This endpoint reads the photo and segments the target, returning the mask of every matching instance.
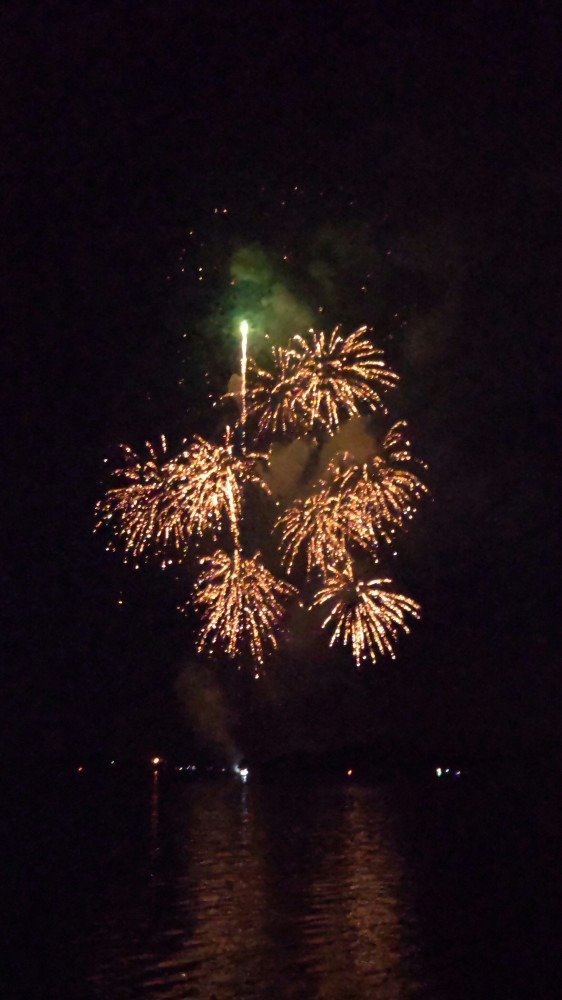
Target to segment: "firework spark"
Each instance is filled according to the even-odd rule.
[[[192,445],[181,456],[186,475],[185,501],[188,509],[188,523],[190,531],[199,537],[209,532],[215,540],[226,522],[236,545],[239,543],[243,493],[245,484],[253,484],[269,492],[267,485],[259,474],[257,463],[266,456],[254,453],[239,457],[234,453],[233,434],[227,427],[224,443],[215,445],[200,437],[195,437]]]
[[[414,464],[418,467],[426,471],[428,467],[425,463],[414,457],[411,451],[411,442],[407,440],[408,428],[407,421],[403,420],[394,424],[387,433],[382,442],[382,453],[387,462],[397,464],[401,463],[410,464]]]
[[[303,548],[306,554],[306,569],[309,576],[316,571],[325,577],[330,566],[351,567],[350,547],[356,546],[362,549],[376,549],[377,539],[369,520],[363,516],[363,512],[351,493],[322,490],[306,499],[297,499],[278,520],[276,526],[281,529],[281,550],[283,563],[290,573],[297,556]]]
[[[389,655],[395,659],[394,647],[399,631],[410,632],[406,620],[407,615],[416,619],[420,618],[421,606],[410,598],[387,589],[393,582],[387,578],[364,580],[357,579],[351,569],[340,570],[332,568],[325,585],[316,596],[312,606],[329,605],[330,610],[322,625],[333,630],[330,646],[340,639],[344,645],[351,645],[354,658],[358,668],[368,657],[375,661],[378,655]]]
[[[232,555],[220,550],[201,560],[202,572],[195,586],[194,602],[202,617],[202,627],[197,650],[222,648],[232,658],[242,654],[248,646],[255,661],[262,666],[266,654],[277,647],[277,631],[284,611],[284,600],[290,596],[296,594],[296,589],[286,582],[277,578],[266,569],[258,552],[251,558],[244,557],[237,548]]]
[[[413,518],[419,502],[428,489],[416,473],[402,466],[414,462],[410,449],[410,443],[405,439],[406,423],[401,421],[392,427],[382,442],[382,455],[376,455],[360,465],[355,464],[352,457],[343,452],[330,462],[323,480],[324,489],[338,497],[341,508],[347,512],[350,526],[356,525],[356,541],[368,541],[368,534],[359,532],[360,526],[371,525],[375,537],[388,541],[405,522]],[[416,463],[426,469],[423,463]]]
[[[375,554],[382,539],[389,542],[406,520],[413,518],[417,502],[428,490],[416,474],[398,464],[413,462],[409,443],[405,438],[406,425],[402,422],[393,426],[382,442],[382,456],[377,455],[358,466],[347,452],[339,453],[330,463],[316,493],[306,499],[297,499],[277,521],[277,527],[281,529],[281,547],[283,563],[290,573],[299,551],[305,549],[308,575],[315,571],[326,577],[328,566],[351,567],[352,550],[357,549]]]
[[[140,557],[149,550],[158,555],[174,553],[175,558],[185,550],[190,532],[185,502],[186,488],[185,470],[178,460],[167,458],[166,438],[162,437],[160,448],[147,442],[148,460],[144,461],[128,446],[121,446],[122,466],[113,472],[114,479],[118,484],[108,490],[105,498],[97,504],[96,511],[98,515],[96,530],[105,525],[111,527],[130,555]]]
[[[228,528],[235,543],[239,541],[244,486],[253,484],[269,492],[267,485],[259,474],[257,463],[265,456],[255,453],[239,457],[235,454],[232,433],[228,427],[223,443],[215,444],[196,436],[189,448],[172,460],[166,458],[166,441],[162,437],[161,456],[155,446],[147,444],[149,458],[144,463],[129,446],[122,446],[123,466],[113,473],[120,485],[110,488],[97,508],[99,519],[95,528],[108,524],[123,542],[126,550],[137,558],[150,550],[157,555],[173,555],[175,559],[184,558],[190,537],[208,534],[215,539],[224,527]]]
[[[396,385],[399,377],[385,365],[382,351],[374,347],[366,335],[367,327],[361,327],[345,337],[337,326],[329,337],[322,332],[309,331],[308,336],[293,336],[288,348],[274,350],[275,369],[273,374],[252,368],[253,383],[249,395],[249,412],[258,418],[258,433],[273,432],[311,431],[318,426],[332,432],[336,429],[342,416],[358,415],[361,404],[386,412],[381,392]]]
[[[306,568],[309,575],[315,570],[325,573],[329,565],[336,563],[347,562],[345,525],[338,516],[339,506],[337,498],[321,492],[306,499],[297,499],[278,520],[276,526],[282,531],[281,542],[282,561],[290,573],[299,551],[304,549],[306,553]]]

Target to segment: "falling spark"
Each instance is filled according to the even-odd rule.
[[[306,499],[297,499],[277,521],[277,527],[281,529],[281,549],[283,565],[291,572],[296,558],[302,549],[306,554],[306,569],[309,576],[315,571],[325,576],[331,565],[351,567],[351,558],[348,545],[354,542],[367,546],[376,544],[376,540],[367,523],[355,522],[350,505],[342,504],[340,496],[322,491]]]
[[[122,485],[110,488],[97,508],[99,517],[96,528],[109,524],[124,544],[126,551],[138,558],[149,550],[158,556],[172,553],[176,559],[184,558],[191,537],[210,533],[215,540],[226,525],[237,545],[239,540],[244,486],[253,484],[269,493],[268,487],[258,472],[258,463],[265,456],[255,453],[239,457],[235,454],[232,431],[227,427],[223,443],[215,444],[197,436],[189,447],[176,458],[166,461],[166,441],[162,438],[162,459],[154,445],[147,444],[149,459],[145,463],[127,446],[123,446],[124,465],[113,474]]]
[[[344,452],[336,456],[329,464],[323,480],[324,489],[338,497],[341,508],[347,511],[350,526],[370,525],[375,536],[389,542],[398,529],[404,527],[404,523],[413,518],[419,502],[429,491],[418,475],[410,469],[402,466],[414,463],[409,444],[405,439],[406,425],[404,421],[394,425],[384,438],[381,448],[382,454],[373,456],[364,463],[356,464],[352,456]],[[356,541],[366,540],[368,536],[355,533]],[[424,464],[417,461],[416,466],[426,469]]]
[[[364,580],[357,579],[352,570],[332,568],[325,585],[320,589],[312,606],[329,605],[330,610],[322,625],[333,630],[330,646],[340,639],[344,645],[351,645],[357,667],[369,657],[374,662],[378,655],[389,655],[395,659],[394,647],[399,631],[410,632],[405,617],[409,615],[416,619],[420,618],[421,606],[410,598],[387,589],[393,582],[387,578]]]
[[[201,559],[202,572],[195,586],[194,603],[202,616],[202,627],[197,650],[207,649],[212,652],[221,647],[231,658],[242,655],[248,646],[255,662],[262,666],[266,654],[277,647],[276,631],[279,627],[285,608],[283,600],[296,593],[296,589],[286,582],[277,578],[264,566],[259,553],[250,558],[243,556],[238,548],[231,555],[222,550]]]
[[[110,526],[123,543],[126,551],[135,557],[140,557],[150,548],[157,556],[169,551],[180,555],[186,548],[190,532],[185,501],[186,480],[182,465],[176,460],[168,460],[166,439],[162,436],[160,448],[147,442],[148,460],[144,461],[128,446],[121,446],[122,466],[114,471],[113,476],[118,485],[111,487],[103,500],[96,505],[97,518],[96,531],[104,525]]]
[[[181,456],[186,472],[185,502],[188,508],[188,525],[192,533],[199,536],[210,533],[215,540],[226,522],[236,546],[239,544],[244,488],[245,484],[252,484],[269,492],[267,485],[259,474],[257,463],[265,458],[263,454],[253,453],[239,457],[235,454],[232,431],[227,427],[224,443],[217,445],[197,436],[188,450]]]
[[[287,349],[274,348],[274,373],[252,369],[253,383],[248,396],[249,410],[258,420],[258,433],[274,432],[310,431],[318,427],[333,432],[339,425],[341,418],[359,415],[359,406],[364,404],[386,413],[381,392],[396,385],[399,377],[385,365],[382,351],[374,347],[366,335],[367,327],[361,327],[345,337],[337,326],[328,338],[323,332],[309,331],[309,335],[293,337]]]

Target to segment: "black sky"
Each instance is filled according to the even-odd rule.
[[[403,663],[369,680],[373,704],[383,705],[394,741],[405,731],[418,741],[461,731],[464,742],[493,738],[555,739],[559,722],[559,304],[559,95],[557,20],[554,4],[516,5],[489,1],[430,7],[427,3],[265,4],[154,3],[142,5],[87,3],[6,4],[1,15],[3,167],[5,198],[5,480],[7,491],[3,577],[8,618],[4,696],[7,742],[15,753],[25,744],[71,756],[77,748],[160,741],[177,723],[172,682],[191,642],[164,582],[150,574],[132,585],[123,617],[116,617],[116,595],[123,580],[91,531],[104,454],[135,423],[157,433],[179,417],[167,395],[176,344],[166,325],[166,271],[189,226],[208,217],[215,203],[233,205],[248,221],[248,239],[261,231],[252,215],[262,186],[280,198],[296,184],[315,192],[323,188],[336,222],[347,198],[357,198],[365,218],[418,241],[425,292],[447,327],[446,348],[431,361],[410,357],[410,403],[432,470],[435,501],[423,524],[409,570],[421,589],[426,618]]]

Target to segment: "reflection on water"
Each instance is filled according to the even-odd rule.
[[[306,928],[304,939],[318,976],[318,995],[329,998],[370,994],[382,997],[409,997],[411,948],[407,933],[407,916],[411,909],[402,881],[401,860],[395,849],[389,822],[388,810],[379,792],[351,788],[346,792],[336,836],[332,830],[324,839],[320,865],[310,887],[312,905],[310,914],[305,918]]]
[[[138,996],[160,998],[285,998],[372,998],[402,1000],[415,995],[416,926],[402,858],[394,842],[390,808],[381,790],[349,786],[324,788],[225,783],[160,788],[155,774],[150,803],[146,881],[107,886],[105,904],[89,943],[90,982],[99,998]]]
[[[10,915],[10,947],[6,949],[14,988],[2,991],[2,1000],[128,1000],[133,998],[223,1000],[496,1000],[550,1000],[562,995],[560,964],[562,873],[560,773],[550,762],[540,769],[513,768],[452,783],[415,777],[385,784],[356,784],[342,777],[341,782],[228,780],[181,784],[158,772],[147,789],[144,779],[81,777],[71,784],[42,784],[29,796],[17,796],[25,822],[12,854],[4,908]]]

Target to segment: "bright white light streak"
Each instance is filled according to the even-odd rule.
[[[246,385],[247,363],[247,349],[249,326],[248,321],[244,320],[240,322],[241,346],[241,428],[242,448],[244,451],[245,437],[246,411]]]

